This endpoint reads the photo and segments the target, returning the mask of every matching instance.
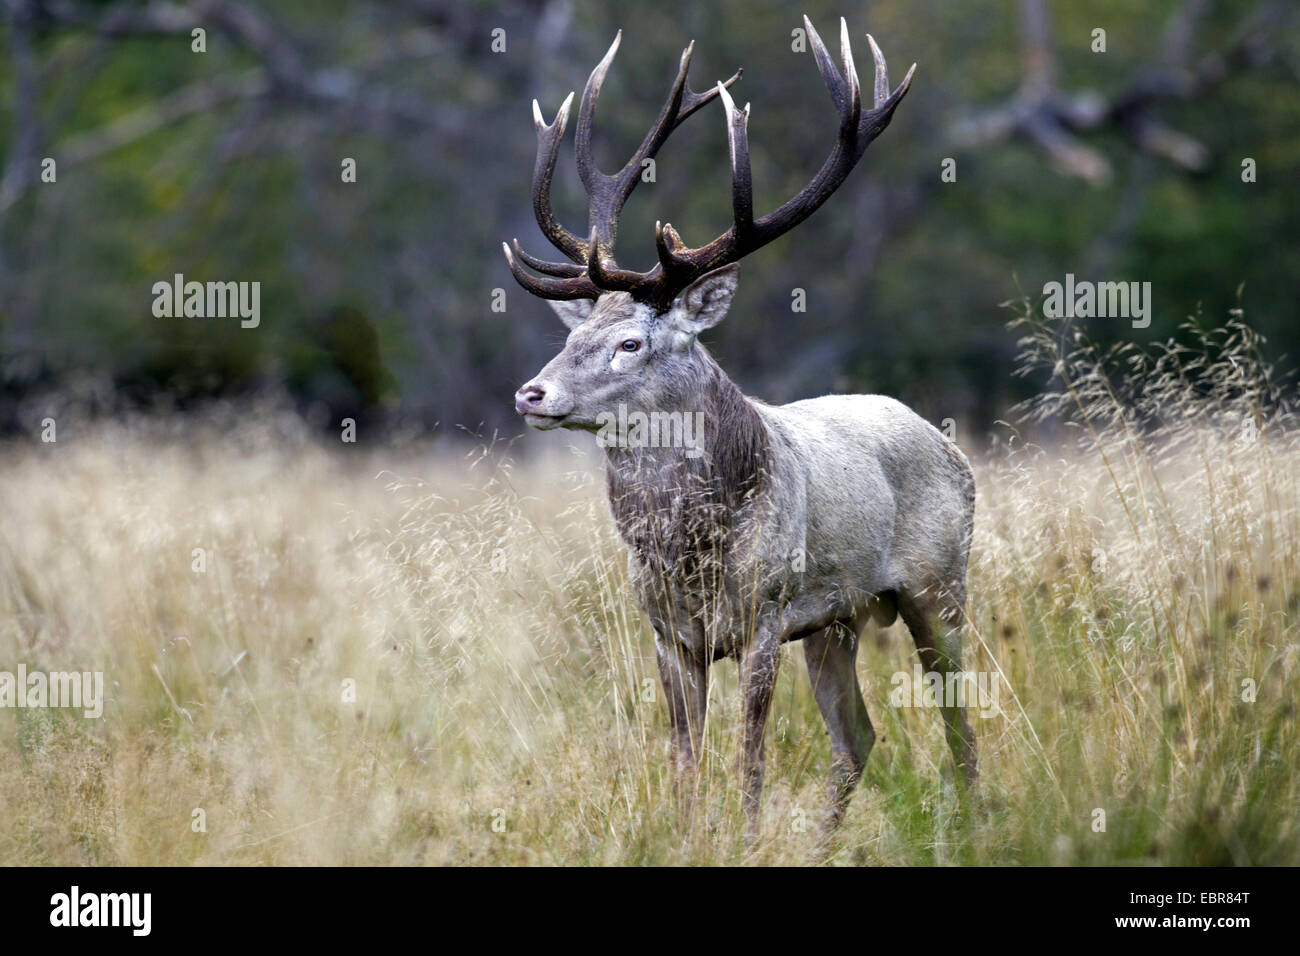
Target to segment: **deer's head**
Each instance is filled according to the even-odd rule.
[[[680,408],[698,382],[705,362],[695,336],[723,319],[736,289],[739,259],[797,226],[817,210],[840,185],[889,121],[909,86],[916,65],[891,93],[885,59],[869,35],[875,67],[873,108],[864,111],[845,20],[841,19],[841,67],[837,67],[808,18],[803,18],[819,71],[840,114],[839,134],[824,164],[806,187],[772,213],[754,218],[747,132],[749,105],[739,111],[727,90],[742,72],[700,95],[686,85],[693,43],[683,51],[674,84],[656,121],[629,162],[613,176],[596,169],[591,152],[592,122],[601,87],[619,46],[621,32],[589,77],[580,105],[575,134],[575,153],[579,175],[589,200],[589,237],[582,240],[557,222],[551,209],[550,187],[573,96],[570,92],[552,124],[545,124],[536,100],[532,105],[539,144],[532,185],[534,211],[542,232],[570,261],[548,262],[526,254],[517,243],[503,246],[511,272],[524,289],[549,300],[571,331],[562,352],[516,394],[516,409],[535,428],[595,428],[597,416],[624,407],[638,412]],[[654,156],[675,128],[716,96],[725,108],[732,176],[733,226],[711,242],[698,248],[687,247],[670,223],[656,223],[657,264],[646,273],[621,269],[612,254],[621,210],[641,177],[644,161]]]

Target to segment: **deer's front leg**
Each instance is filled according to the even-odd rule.
[[[661,682],[667,697],[672,731],[672,755],[674,786],[679,804],[686,812],[690,809],[697,779],[698,761],[707,706],[707,663],[694,660],[677,641],[667,640],[656,629],[655,642]]]
[[[744,723],[741,762],[741,779],[747,838],[752,841],[758,837],[760,798],[765,766],[764,731],[776,679],[780,643],[774,632],[766,632],[760,629],[754,640],[743,652],[741,660],[741,681],[744,706]]]

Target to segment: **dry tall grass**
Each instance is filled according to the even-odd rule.
[[[667,724],[648,631],[626,590],[623,553],[606,513],[596,451],[519,466],[492,450],[463,459],[321,446],[283,415],[245,412],[228,421],[61,426],[57,444],[6,448],[0,472],[0,669],[103,670],[109,699],[101,721],[63,710],[0,710],[0,864],[800,863],[810,859],[829,749],[797,648],[787,649],[771,722],[762,840],[745,846],[734,770],[739,712],[734,664],[716,666],[698,811],[689,827],[675,815],[666,768]],[[970,578],[967,668],[1001,674],[1002,716],[973,720],[981,756],[980,802],[961,807],[945,782],[948,758],[937,711],[889,706],[890,675],[913,669],[913,646],[900,624],[865,641],[858,666],[879,741],[831,858],[838,863],[1300,863],[1298,736],[1295,715],[1300,558],[1300,440],[1245,327],[1233,324],[1190,352],[1104,354],[1032,324],[1026,331],[1027,360],[1055,368],[1054,388],[1031,412],[1056,412],[1080,438],[1048,450],[1005,438],[989,453],[962,442],[977,461],[978,521]],[[206,571],[194,571],[194,548],[205,549]],[[201,807],[207,832],[191,825]]]

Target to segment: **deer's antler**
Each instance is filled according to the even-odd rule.
[[[828,157],[806,188],[772,212],[754,219],[747,131],[749,104],[739,111],[727,90],[742,71],[705,93],[694,93],[685,83],[694,43],[685,49],[667,102],[631,160],[614,176],[599,172],[591,158],[592,120],[601,85],[619,45],[621,32],[590,76],[582,98],[575,135],[575,150],[579,174],[590,201],[589,236],[584,242],[557,223],[550,207],[549,192],[560,141],[563,135],[573,94],[566,98],[552,124],[546,125],[534,100],[534,118],[538,133],[538,152],[533,179],[533,205],[542,231],[572,262],[548,262],[526,255],[515,242],[514,253],[506,246],[507,261],[518,282],[539,296],[556,299],[594,298],[606,291],[627,291],[637,300],[665,310],[685,287],[701,275],[739,259],[790,230],[816,211],[846,178],[872,141],[884,130],[909,87],[916,65],[891,93],[885,60],[874,40],[868,36],[875,66],[873,108],[864,111],[846,23],[841,19],[841,68],[837,66],[810,21],[803,17],[818,69],[840,114],[839,133]],[[732,176],[733,223],[730,229],[704,246],[689,249],[669,223],[656,223],[657,266],[645,273],[619,269],[612,256],[620,211],[640,178],[642,161],[653,156],[682,121],[716,96],[725,108]],[[522,269],[520,261],[549,278],[535,277]]]

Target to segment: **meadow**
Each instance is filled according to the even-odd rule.
[[[798,647],[786,647],[770,723],[761,838],[745,843],[735,768],[740,720],[735,664],[715,665],[696,813],[678,815],[669,781],[667,717],[648,628],[627,590],[623,551],[607,514],[598,452],[590,438],[572,437],[572,450],[540,455],[524,440],[433,450],[418,442],[330,443],[272,404],[218,408],[200,416],[60,422],[56,443],[10,443],[0,454],[0,669],[103,671],[107,701],[98,721],[64,709],[0,709],[0,864],[801,864],[820,859],[814,838],[830,751]],[[1300,735],[1294,710],[1300,676],[1300,434],[1251,330],[1236,320],[1216,330],[1189,330],[1190,345],[1104,353],[1053,328],[1022,322],[1025,368],[1052,371],[1048,389],[1007,423],[959,426],[957,439],[976,466],[978,499],[965,632],[966,668],[998,677],[1000,714],[972,716],[982,772],[975,800],[954,791],[937,710],[890,706],[891,674],[912,672],[916,653],[902,625],[867,630],[857,664],[878,743],[827,860],[831,864],[1300,864]]]

